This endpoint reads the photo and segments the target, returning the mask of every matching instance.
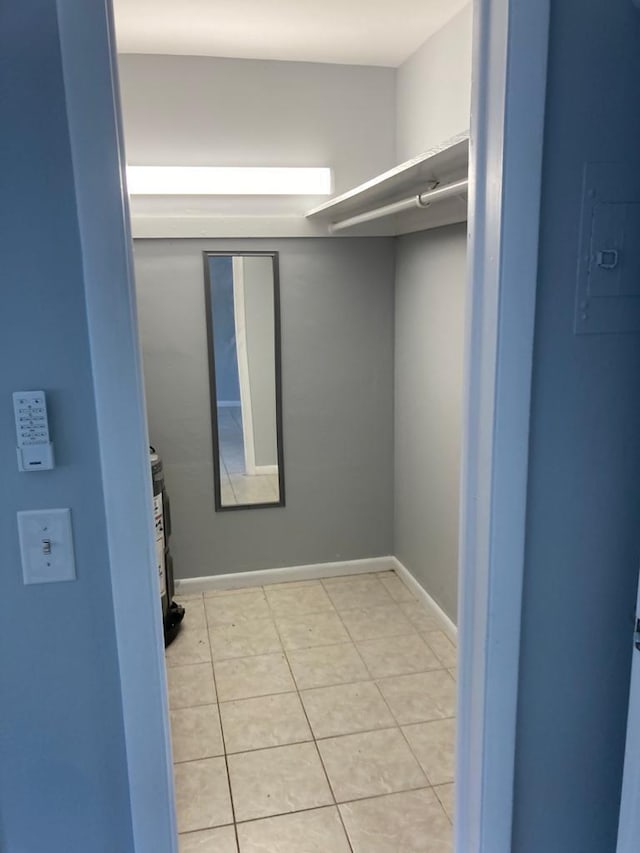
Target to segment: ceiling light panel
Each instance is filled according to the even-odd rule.
[[[127,182],[130,195],[300,195],[309,196],[330,195],[332,191],[332,180],[331,169],[326,167],[235,167],[127,166]]]

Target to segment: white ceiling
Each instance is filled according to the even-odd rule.
[[[118,49],[125,53],[158,53],[390,66],[395,67],[401,64],[430,36],[451,19],[470,0],[114,0]]]

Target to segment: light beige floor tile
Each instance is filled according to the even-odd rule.
[[[206,598],[204,602],[207,620],[209,627],[230,623],[249,621],[262,618],[269,618],[271,614],[263,590],[250,591],[235,595],[210,597]]]
[[[219,701],[228,701],[272,694],[295,691],[295,686],[284,653],[277,653],[218,661],[214,665]]]
[[[252,621],[247,621],[218,625],[209,629],[212,656],[214,661],[278,652],[282,650],[281,644],[274,624],[271,619],[257,619]]]
[[[371,681],[313,689],[301,692],[301,697],[315,737],[321,738],[391,727],[395,721],[375,684]]]
[[[343,644],[288,651],[287,655],[299,690],[365,680],[369,680],[369,673],[355,647],[352,643]]]
[[[415,596],[398,576],[394,573],[380,575],[380,581],[394,601],[399,602],[415,602]]]
[[[238,826],[238,835],[240,843],[240,853],[350,853],[350,848],[336,807],[334,806],[243,823]]]
[[[234,826],[227,826],[184,834],[179,836],[179,853],[237,853],[237,847]]]
[[[337,801],[341,802],[421,787],[428,782],[398,728],[351,735],[318,741],[318,747]]]
[[[289,650],[334,644],[349,641],[349,637],[338,615],[334,612],[327,611],[307,614],[299,617],[276,617],[277,626],[285,649]]]
[[[227,588],[218,588],[207,590],[204,594],[204,599],[215,597],[234,595],[241,595],[249,593],[256,593],[264,591],[262,586],[245,586],[239,585],[237,586],[231,586]]]
[[[446,667],[455,667],[457,664],[457,650],[455,646],[443,632],[439,631],[424,633],[423,637],[429,646],[441,662]]]
[[[298,695],[294,693],[283,693],[275,695],[239,700],[221,704],[220,709],[226,749],[228,753],[259,749],[311,740],[312,735]]]
[[[423,633],[442,630],[442,622],[435,612],[431,611],[420,602],[415,601],[410,603],[401,603],[400,607],[409,620],[418,631]]]
[[[456,723],[455,718],[404,726],[402,729],[413,751],[432,785],[438,785],[454,781],[455,763],[455,745]]]
[[[212,704],[217,701],[211,663],[202,663],[183,666],[167,667],[167,675],[169,702],[171,708],[175,709],[200,705]]]
[[[433,788],[445,811],[450,820],[453,822],[455,810],[455,783],[447,783],[449,784],[440,785]]]
[[[339,807],[353,848],[354,853],[453,853],[452,827],[436,797],[429,788],[417,791],[404,792],[342,805]]]
[[[449,674],[457,681],[457,666],[448,669]]]
[[[231,824],[233,820],[225,760],[221,757],[178,764],[174,766],[174,776],[176,792],[176,808],[179,833]]]
[[[284,588],[285,585],[269,586],[265,588],[267,599],[272,610],[277,616],[298,616],[302,614],[334,609],[332,604],[323,587],[319,582]]]
[[[189,622],[185,622],[182,626],[176,637],[165,651],[165,660],[167,667],[178,666],[209,662],[211,661],[211,655],[208,634],[206,626],[192,626]]]
[[[183,594],[177,589],[174,598],[175,601],[181,604],[185,604],[188,602],[200,600],[204,597],[202,593],[187,593]]]
[[[372,676],[378,678],[390,676],[420,672],[442,668],[442,664],[418,634],[413,634],[362,641],[356,644],[358,651]]]
[[[332,804],[332,797],[314,743],[299,744],[232,755],[228,757],[229,768],[236,820],[243,821]]]
[[[356,641],[411,634],[415,634],[415,630],[398,606],[392,603],[388,606],[378,606],[359,609],[341,611],[340,615],[352,639]]]
[[[437,670],[431,672],[392,677],[378,681],[378,686],[397,721],[401,725],[453,717],[456,713],[456,684],[446,670]]]
[[[224,754],[224,750],[219,719],[218,706],[214,704],[174,710],[170,712],[173,759],[176,763],[217,756]]]
[[[378,578],[366,575],[368,576],[353,577],[349,580],[343,578],[336,581],[329,579],[323,582],[329,596],[334,605],[339,611],[390,604],[393,600]]]

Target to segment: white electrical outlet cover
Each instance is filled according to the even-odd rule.
[[[19,538],[24,584],[32,584],[71,581],[76,579],[71,514],[70,508],[26,511],[17,512]]]

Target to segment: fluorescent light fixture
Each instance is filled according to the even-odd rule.
[[[129,193],[135,195],[330,195],[332,190],[331,183],[331,169],[324,167],[235,167],[127,166],[127,181]]]

